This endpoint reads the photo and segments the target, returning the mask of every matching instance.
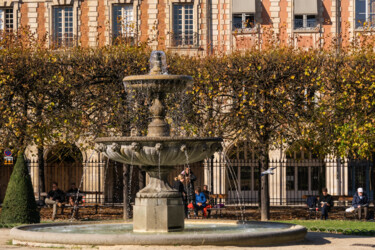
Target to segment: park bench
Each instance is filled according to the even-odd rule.
[[[211,200],[213,204],[209,204],[212,205],[208,208],[206,208],[208,214],[209,212],[210,216],[212,216],[216,217],[214,218],[222,217],[222,212],[225,208],[222,202],[222,201],[226,199],[227,195],[225,194],[211,194],[210,196],[210,200]],[[199,218],[204,218],[203,214],[198,214],[197,216],[193,216],[194,212],[194,208],[189,208],[188,211],[188,217],[190,218],[194,217]],[[213,215],[212,212],[215,211],[215,214]]]
[[[334,207],[350,207],[352,203],[353,197],[351,196],[337,195],[333,195],[332,198],[334,203]],[[357,210],[352,210],[354,211],[348,212],[344,211],[344,218],[347,219],[351,217],[355,219],[358,218],[358,214]],[[317,219],[318,211],[316,208],[309,208],[308,212],[309,216],[309,218],[310,220],[312,216],[315,216],[315,219]],[[303,194],[302,199],[307,200],[307,198],[313,196],[311,195],[304,195]],[[314,196],[318,199],[320,197],[318,196]],[[373,202],[370,202],[370,206],[372,203]]]
[[[225,206],[221,206],[223,205],[223,202],[221,202],[227,198],[227,195],[225,194],[213,194],[209,196],[211,197],[210,198],[214,200],[214,203],[212,207],[208,209],[211,211],[211,215],[212,217],[212,212],[215,211],[215,217],[217,218],[218,216],[222,217],[222,211],[226,210],[225,209]]]
[[[77,205],[77,209],[73,211],[74,207],[72,206],[67,202],[63,202],[61,208],[61,213],[59,214],[63,215],[64,213],[64,209],[66,208],[70,208],[72,209],[72,213],[76,213],[75,214],[71,214],[76,218],[78,218],[78,213],[80,209],[86,208],[90,208],[94,207],[95,209],[95,214],[99,213],[98,212],[98,208],[104,206],[103,204],[98,202],[88,203],[85,199],[87,195],[95,195],[95,200],[99,200],[97,196],[103,194],[102,192],[92,191],[89,191],[85,192],[80,192],[77,197],[81,197],[80,198],[76,205]],[[47,192],[42,192],[40,196],[44,202],[47,196]],[[65,195],[67,197],[73,196],[74,198],[78,194],[74,193],[69,194],[69,193]],[[35,193],[37,197],[38,195],[39,194]],[[56,218],[52,218],[53,220]]]

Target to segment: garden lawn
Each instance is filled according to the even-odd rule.
[[[367,231],[371,230],[375,230],[375,222],[350,221],[346,220],[325,220],[327,221],[321,220],[290,220],[286,221],[278,221],[278,222],[295,224],[304,226],[310,230],[315,231],[314,229],[318,229],[322,231],[321,229],[348,230],[367,230]]]

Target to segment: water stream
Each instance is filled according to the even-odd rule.
[[[74,215],[77,213],[78,205],[77,206],[79,199],[79,195],[80,191],[82,188],[83,182],[85,175],[86,172],[88,168],[88,164],[91,163],[91,159],[93,156],[94,152],[97,152],[94,150],[92,150],[91,154],[88,159],[85,163],[83,169],[82,177],[81,178],[80,182],[78,186],[78,188],[75,199],[75,205],[73,207],[73,212],[70,220],[74,220]]]

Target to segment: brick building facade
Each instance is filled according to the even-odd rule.
[[[277,34],[282,42],[291,44],[298,47],[307,47],[328,46],[332,40],[338,34],[342,34],[342,44],[348,43],[357,33],[363,32],[363,24],[371,24],[375,16],[375,0],[0,0],[0,30],[13,30],[26,25],[39,37],[47,35],[49,44],[70,46],[78,42],[81,46],[101,46],[112,43],[119,37],[126,38],[132,42],[148,42],[153,48],[166,50],[189,51],[199,51],[205,55],[216,51],[226,52],[236,49],[244,49],[254,46],[262,49],[268,38],[266,34]]]

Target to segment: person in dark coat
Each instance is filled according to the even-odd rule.
[[[194,206],[195,202],[195,192],[194,183],[197,179],[193,172],[190,169],[190,167],[186,167],[184,171],[181,172],[181,175],[183,175],[185,180],[186,185],[186,189],[188,204],[193,203]]]
[[[48,193],[45,202],[48,205],[52,205],[53,207],[53,211],[52,220],[54,220],[56,216],[57,209],[57,205],[58,207],[62,207],[65,200],[65,193],[61,190],[59,189],[58,184],[57,182],[53,182],[52,185],[52,190],[49,192]],[[63,211],[60,212],[63,213]]]
[[[186,192],[183,184],[185,180],[183,175],[179,174],[178,177],[176,177],[173,183],[173,188],[178,191],[181,195],[181,196],[183,203],[184,207],[185,217],[187,217],[188,213],[187,201],[186,196]]]
[[[327,188],[323,188],[322,191],[322,193],[319,198],[319,210],[321,210],[321,219],[327,220],[328,218],[328,213],[333,205],[333,201],[332,196],[328,194],[328,192]]]
[[[364,194],[363,187],[362,189],[361,187],[357,189],[357,193],[353,196],[352,205],[352,206],[357,210],[360,221],[362,218],[362,211],[363,209],[365,219],[368,219],[368,209],[369,203],[368,205],[369,200],[366,194]]]

